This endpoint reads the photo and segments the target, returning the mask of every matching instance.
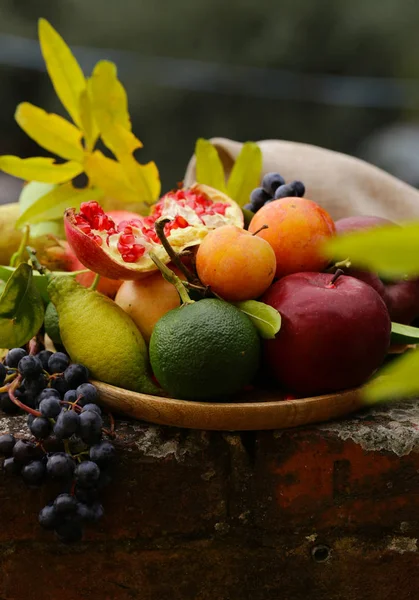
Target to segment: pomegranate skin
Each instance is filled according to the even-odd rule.
[[[385,303],[379,294],[369,285],[350,276],[341,275],[334,284],[330,285],[332,274],[307,272],[289,275],[274,283],[264,295],[262,301],[278,310],[282,317],[282,326],[275,339],[265,341],[264,354],[268,369],[287,391],[306,397],[330,393],[359,386],[365,382],[383,362],[390,344],[391,321]]]
[[[66,209],[64,216],[64,223],[66,238],[75,255],[85,267],[100,275],[110,279],[121,280],[135,280],[145,278],[157,269],[154,266],[148,270],[141,270],[134,264],[132,268],[128,262],[124,266],[113,260],[111,256],[103,251],[101,247],[97,245],[95,241],[77,227],[74,209]]]

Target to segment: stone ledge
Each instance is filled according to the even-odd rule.
[[[368,600],[415,597],[419,579],[419,402],[407,402],[358,414],[350,419],[292,430],[238,434],[179,430],[136,422],[117,421],[119,464],[114,481],[104,497],[105,517],[99,526],[88,531],[83,542],[69,548],[55,541],[51,533],[42,531],[36,521],[38,510],[50,499],[52,491],[47,487],[29,491],[20,480],[0,476],[0,512],[2,516],[0,534],[0,600],[44,600],[46,577],[49,597],[65,600],[86,599],[199,600],[264,600],[277,599]],[[0,431],[22,432],[23,418],[0,418]]]

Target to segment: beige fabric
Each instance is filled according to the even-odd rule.
[[[382,170],[360,159],[312,145],[280,140],[263,140],[258,142],[263,154],[263,173],[274,171],[280,173],[287,182],[297,179],[302,181],[306,187],[305,197],[316,201],[328,211],[334,219],[360,214],[380,216],[396,221],[419,218],[419,191]],[[219,137],[210,139],[218,151],[228,177],[243,143]],[[184,185],[189,186],[195,181],[195,156],[190,159],[184,178]]]

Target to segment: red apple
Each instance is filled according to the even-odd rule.
[[[410,324],[413,320],[419,316],[419,279],[388,281],[383,282],[376,273],[357,269],[349,268],[345,273],[363,281],[373,287],[383,298],[388,308],[390,315],[392,321],[404,324]],[[335,222],[337,236],[338,235],[352,231],[367,229],[378,226],[391,225],[398,226],[393,222],[384,218],[372,216],[359,216],[346,217]]]
[[[341,274],[332,284],[333,274],[306,272],[289,275],[275,282],[262,297],[262,301],[272,306],[279,311],[282,317],[282,326],[275,339],[265,341],[265,353],[268,369],[286,390],[302,396],[311,396],[333,392],[358,386],[364,383],[383,362],[389,348],[391,323],[387,308],[382,298],[371,286],[355,278]]]

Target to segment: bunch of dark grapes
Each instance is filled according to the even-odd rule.
[[[271,172],[266,174],[263,178],[261,187],[255,188],[250,195],[250,202],[243,207],[254,213],[261,209],[266,204],[279,199],[287,197],[303,197],[305,193],[305,185],[300,181],[293,181],[287,184],[285,182],[284,178],[278,173]]]
[[[29,353],[23,348],[14,348],[9,351],[0,367],[0,408],[9,415],[23,410],[28,413],[27,426],[33,437],[26,439],[17,439],[11,434],[0,435],[0,454],[4,456],[3,468],[6,473],[19,475],[28,486],[36,487],[49,482],[60,492],[51,502],[40,511],[39,522],[42,527],[54,531],[60,540],[67,543],[79,541],[82,537],[84,525],[97,522],[103,516],[103,508],[99,501],[101,490],[110,482],[110,468],[114,460],[115,450],[113,444],[103,436],[113,437],[113,421],[110,432],[105,429],[101,410],[97,403],[98,395],[97,389],[88,382],[89,374],[87,368],[80,364],[71,364],[66,353],[43,350],[38,353]]]

